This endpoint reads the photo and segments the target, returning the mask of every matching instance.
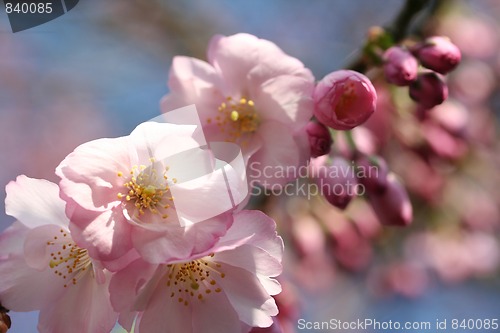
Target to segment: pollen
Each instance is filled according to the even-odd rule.
[[[221,271],[221,265],[219,265],[212,259],[213,255],[185,263],[171,264],[167,265],[168,270],[165,274],[167,290],[170,297],[177,297],[180,303],[184,302],[188,302],[192,300],[205,301],[204,295],[208,295],[213,292],[221,292],[222,290],[218,285],[216,279],[206,279],[211,275],[218,275],[222,278],[227,275]]]
[[[230,97],[218,107],[219,115],[215,118],[215,122],[219,128],[220,132],[226,135],[225,141],[242,144],[248,141],[250,135],[258,129],[260,123],[260,119],[255,109],[255,105],[253,101],[245,97],[242,97],[238,100],[234,100]]]
[[[169,186],[172,182],[169,182],[167,174],[169,166],[159,168],[155,167],[160,163],[156,163],[156,159],[152,157],[149,159],[150,165],[136,165],[131,168],[129,180],[123,184],[124,190],[116,195],[122,201],[133,217],[140,218],[148,212],[152,214],[157,214],[163,219],[168,219],[169,215],[166,211],[172,206],[166,202],[174,201],[170,193],[170,188]],[[177,180],[174,178],[174,184]],[[123,176],[123,173],[119,173]]]
[[[66,288],[70,285],[76,285],[78,281],[82,278],[86,271],[92,272],[92,263],[87,250],[77,246],[64,230],[61,229],[60,232],[62,235],[61,239],[54,235],[54,239],[60,239],[55,241],[48,241],[46,246],[50,247],[51,253],[50,252],[51,259],[49,262],[49,267],[53,270],[54,274],[60,277],[64,282],[64,287]]]

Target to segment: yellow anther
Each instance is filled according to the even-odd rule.
[[[230,115],[231,120],[235,122],[238,121],[239,117],[239,113],[235,110],[233,110]]]
[[[120,177],[124,176],[123,175],[123,174],[120,170],[118,173],[117,171],[117,176]]]

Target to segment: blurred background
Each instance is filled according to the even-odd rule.
[[[447,1],[419,33],[448,35],[463,51],[463,63],[449,78],[451,100],[437,110],[430,124],[394,114],[411,113],[413,108],[402,88],[394,89],[377,80],[377,73],[371,73],[379,93],[377,115],[365,128],[375,150],[389,161],[390,166],[403,180],[410,192],[414,204],[415,220],[410,229],[382,228],[362,201],[354,202],[345,213],[300,198],[268,200],[264,209],[277,220],[288,247],[283,278],[284,292],[278,301],[282,308],[282,323],[288,332],[297,331],[297,319],[312,321],[375,319],[382,321],[428,321],[462,319],[500,318],[499,230],[500,222],[499,150],[495,124],[500,113],[500,3],[496,0]],[[214,34],[250,33],[275,42],[287,53],[300,59],[320,79],[331,71],[343,68],[358,56],[369,28],[390,22],[402,6],[402,0],[316,0],[312,1],[266,0],[239,1],[227,0],[191,0],[109,1],[85,0],[65,15],[48,23],[22,32],[12,33],[5,12],[0,10],[0,183],[2,188],[19,174],[56,181],[54,169],[64,157],[80,144],[93,139],[126,135],[140,123],[159,115],[159,100],[167,91],[166,81],[173,55],[184,55],[205,59],[205,49]],[[37,313],[12,313],[12,333],[36,332]],[[4,229],[14,220],[3,213],[0,217],[0,229]],[[327,219],[328,233],[321,229],[317,220]],[[0,210],[5,211],[2,197]]]

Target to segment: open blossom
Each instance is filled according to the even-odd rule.
[[[234,214],[234,223],[228,231],[212,248],[166,264],[151,264],[139,259],[115,274],[110,285],[111,300],[115,309],[120,312],[120,325],[130,330],[137,312],[138,316],[135,325],[135,332],[144,333],[222,333],[247,332],[253,327],[270,327],[273,323],[272,317],[279,312],[272,296],[282,291],[280,285],[274,278],[281,273],[281,262],[283,243],[280,237],[276,234],[274,221],[261,212],[255,211],[242,211]]]
[[[87,250],[78,246],[72,238],[68,227],[69,221],[64,212],[64,201],[60,199],[57,185],[44,180],[32,179],[25,176],[19,176],[16,181],[7,184],[6,213],[19,219],[0,235],[0,299],[3,306],[14,311],[27,311],[40,310],[38,330],[43,333],[108,333],[114,326],[118,316],[111,307],[108,290],[110,279],[110,273],[102,268],[99,262],[90,257]]]
[[[81,145],[61,162],[56,171],[61,178],[61,196],[67,203],[67,213],[72,222],[70,227],[76,240],[85,245],[91,255],[102,260],[106,267],[113,265],[112,271],[118,269],[139,254],[148,261],[156,263],[184,257],[212,246],[217,239],[224,234],[232,222],[226,212],[242,201],[246,193],[240,190],[238,182],[243,180],[235,177],[225,168],[214,169],[214,152],[199,148],[200,144],[195,138],[197,126],[179,125],[166,123],[148,122],[140,125],[128,136],[109,139],[99,139]]]
[[[240,144],[248,166],[253,165],[255,170],[261,170],[266,167],[279,167],[284,166],[297,167],[304,164],[309,157],[309,145],[304,128],[312,116],[313,111],[312,94],[314,87],[314,78],[310,71],[297,59],[287,55],[273,43],[248,34],[237,34],[229,37],[215,36],[211,41],[208,48],[208,63],[194,58],[177,56],[173,60],[168,83],[171,92],[161,101],[162,112],[166,112],[189,104],[195,104],[200,114],[203,127],[208,141],[228,141]],[[256,172],[248,176],[263,183],[282,183],[290,179],[263,179],[263,172]]]
[[[314,112],[315,117],[323,124],[337,130],[349,130],[363,123],[372,115],[376,108],[377,94],[374,87],[369,79],[363,74],[350,70],[338,70],[327,75],[318,83],[314,91],[314,101],[315,105]]]

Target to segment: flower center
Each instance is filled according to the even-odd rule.
[[[170,297],[172,298],[177,297],[177,301],[187,306],[192,299],[204,300],[213,291],[218,293],[223,290],[217,285],[217,281],[213,277],[216,275],[221,278],[225,278],[225,273],[221,272],[221,265],[211,260],[215,256],[212,254],[208,257],[184,263],[167,265],[168,269],[166,286],[171,290]]]
[[[51,253],[50,252],[51,259],[49,263],[49,267],[54,270],[54,273],[62,278],[65,282],[64,287],[66,288],[70,285],[76,285],[78,280],[87,272],[92,272],[92,261],[88,254],[88,251],[77,246],[73,241],[66,230],[60,229],[60,236],[54,236],[52,240],[47,242],[47,246],[50,247]]]
[[[231,97],[227,97],[227,102],[222,102],[218,109],[219,114],[215,117],[215,121],[221,132],[226,134],[226,141],[231,142],[237,142],[241,144],[247,140],[246,136],[256,131],[260,123],[260,120],[255,108],[254,102],[250,99],[242,98],[238,101],[233,100]],[[210,123],[212,122],[212,118],[208,118],[206,122]]]
[[[151,166],[147,168],[145,165],[133,166],[130,172],[131,177],[128,182],[123,184],[126,189],[125,193],[118,193],[117,197],[126,203],[132,203],[133,216],[139,218],[148,211],[153,214],[159,214],[164,219],[168,218],[167,210],[171,208],[173,202],[173,198],[170,192],[169,181],[167,174],[168,168],[166,166],[160,174],[155,167],[155,159],[150,158]],[[117,176],[123,178],[123,173],[118,171]],[[176,183],[177,181],[174,177],[171,182]]]

